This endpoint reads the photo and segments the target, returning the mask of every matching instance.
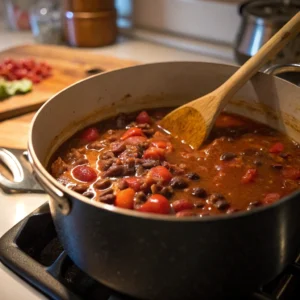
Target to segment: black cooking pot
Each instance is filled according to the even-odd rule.
[[[227,297],[233,298],[254,290],[280,273],[286,265],[294,260],[300,245],[300,196],[299,191],[269,206],[230,215],[213,216],[204,218],[196,217],[177,218],[173,216],[163,216],[136,212],[92,201],[58,183],[45,168],[52,154],[60,144],[78,130],[92,123],[116,114],[150,107],[177,106],[212,91],[236,71],[238,67],[198,62],[174,62],[138,66],[101,74],[76,83],[54,96],[39,110],[32,123],[29,140],[29,152],[32,165],[38,180],[50,196],[51,211],[60,240],[71,259],[84,271],[100,282],[120,292],[144,299],[221,299]],[[230,112],[238,113],[264,123],[283,131],[293,139],[300,142],[299,124],[300,118],[297,108],[300,102],[300,89],[295,85],[266,74],[257,74],[235,97],[226,108]]]

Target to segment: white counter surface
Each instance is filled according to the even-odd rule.
[[[228,63],[232,65],[233,61],[225,61],[221,59],[209,57],[200,54],[183,51],[143,41],[135,40],[131,40],[127,38],[120,38],[118,42],[114,45],[98,49],[89,49],[95,53],[99,53],[126,59],[130,59],[147,63],[152,62],[164,61],[185,60],[204,61],[220,63]],[[39,194],[7,195],[0,190],[0,237],[15,224],[47,200],[47,196]],[[0,263],[0,300],[25,300],[46,299],[41,294],[15,275]],[[10,32],[5,31],[4,27],[0,25],[0,51],[10,47],[25,44],[34,43],[31,33]]]

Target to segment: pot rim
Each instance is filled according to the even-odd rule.
[[[28,137],[28,152],[31,159],[30,160],[34,173],[37,168],[37,177],[43,177],[44,184],[51,190],[56,189],[64,195],[70,196],[77,201],[81,201],[98,209],[102,209],[114,213],[143,219],[173,222],[207,222],[224,221],[239,218],[249,217],[254,214],[263,213],[268,210],[275,209],[291,199],[292,198],[300,195],[300,190],[294,192],[271,204],[263,207],[258,207],[253,210],[236,212],[231,214],[224,214],[200,217],[198,216],[190,216],[182,218],[179,218],[174,215],[164,215],[140,212],[133,210],[126,209],[99,202],[93,201],[70,189],[69,189],[60,183],[50,174],[37,157],[34,148],[32,138],[32,133],[34,125],[40,113],[47,104],[54,99],[61,93],[70,88],[81,83],[96,77],[104,76],[108,73],[117,72],[124,69],[140,68],[144,68],[148,66],[167,64],[190,63],[195,64],[212,64],[226,67],[230,66],[238,69],[238,65],[196,61],[163,61],[165,62],[150,63],[142,64],[114,70],[108,71],[98,74],[93,75],[78,81],[58,92],[51,97],[39,108],[31,122]],[[280,80],[285,82],[294,86],[292,83],[283,79],[276,77],[276,80]],[[269,77],[273,75],[265,75]]]

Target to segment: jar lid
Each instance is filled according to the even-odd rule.
[[[254,0],[243,4],[240,8],[240,13],[245,16],[250,16],[270,21],[287,22],[291,18],[298,12],[300,11],[300,2],[291,0]]]

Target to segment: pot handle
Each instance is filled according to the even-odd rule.
[[[277,75],[282,73],[291,72],[300,72],[300,64],[295,63],[292,63],[288,64],[280,64],[274,65],[270,67],[265,70],[264,69],[264,73],[272,75]]]
[[[13,176],[13,180],[8,179],[0,173],[0,185],[5,191],[10,192],[27,192],[44,193],[44,191],[37,181],[35,181],[31,174],[29,163],[27,161],[27,155],[26,151],[17,149],[8,149],[0,148],[0,161],[9,169]]]

